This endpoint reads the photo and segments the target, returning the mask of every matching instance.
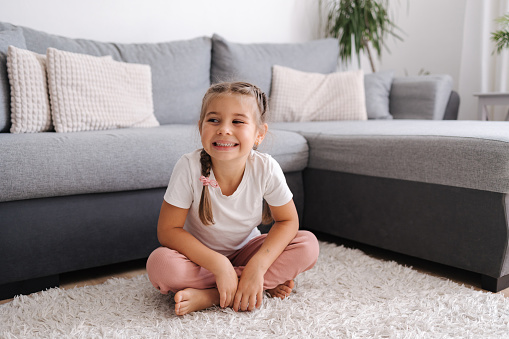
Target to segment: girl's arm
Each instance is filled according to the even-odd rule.
[[[260,308],[263,296],[263,288],[264,276],[267,270],[295,237],[299,228],[298,216],[293,199],[285,205],[276,207],[270,206],[272,215],[275,221],[261,247],[257,253],[251,258],[243,270],[233,305],[234,311],[243,310],[251,310],[255,307]]]
[[[157,230],[158,241],[164,246],[176,250],[198,265],[210,271],[215,275],[217,287],[220,295],[220,307],[226,307],[231,305],[237,288],[238,278],[229,259],[223,255],[210,249],[188,232],[183,229],[184,224],[188,213],[188,209],[179,208],[163,201],[160,212]]]

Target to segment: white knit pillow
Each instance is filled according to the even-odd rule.
[[[93,56],[62,51],[52,48],[47,49],[47,62],[48,84],[52,116],[56,132],[68,132],[133,127],[149,127],[160,126],[154,115],[152,95],[151,68],[147,65],[124,63]]]
[[[314,121],[337,120],[367,120],[365,98],[363,70],[325,74],[301,72],[290,68],[274,65],[273,70],[270,103],[271,121],[275,122],[286,121]]]
[[[46,55],[37,54],[28,50],[17,48],[9,45],[7,57],[7,67],[11,93],[11,133],[32,133],[49,131],[53,130],[47,83],[46,60]],[[104,56],[105,59],[112,60],[111,56]]]
[[[47,87],[46,66],[46,56],[32,52],[27,50],[9,46],[7,56],[7,68],[11,92],[11,133],[31,133],[48,131],[52,129],[51,116]]]

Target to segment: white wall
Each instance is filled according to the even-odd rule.
[[[0,0],[0,20],[18,25],[26,26],[51,33],[76,38],[85,38],[103,41],[126,42],[157,42],[190,38],[217,33],[232,41],[241,42],[298,42],[307,41],[318,37],[318,0],[259,0],[250,2],[234,0],[91,0]]]
[[[392,38],[388,39],[387,44],[390,52],[384,51],[379,68],[383,70],[393,69],[397,76],[416,75],[422,70],[437,74],[443,73],[450,74],[455,80],[455,89],[459,88],[457,80],[459,76],[463,37],[463,31],[466,0],[413,0],[409,1],[391,0],[390,4],[394,19],[403,32],[401,41]]]

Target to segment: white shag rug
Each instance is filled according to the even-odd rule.
[[[230,309],[213,308],[180,317],[175,315],[172,295],[165,296],[156,291],[144,275],[129,279],[110,279],[104,284],[67,290],[53,289],[34,295],[17,297],[12,302],[0,306],[0,338],[163,338],[387,338],[509,338],[509,300],[499,294],[477,291],[447,280],[427,275],[395,263],[372,258],[358,250],[321,242],[319,261],[313,269],[300,275],[296,280],[296,288],[290,297],[285,300],[265,298],[262,307],[252,312],[237,313]]]

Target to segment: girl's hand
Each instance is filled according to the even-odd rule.
[[[243,270],[234,299],[233,308],[236,312],[240,310],[245,311],[252,311],[255,307],[258,308],[262,305],[263,295],[264,274],[262,271],[250,268],[249,264]]]
[[[264,276],[269,268],[297,234],[299,226],[297,212],[293,200],[290,200],[286,205],[275,207],[269,205],[275,222],[271,228],[261,247],[254,256],[250,259],[242,272],[234,300],[233,307],[234,311],[243,310],[252,311],[255,307],[258,308],[262,305],[263,293]]]
[[[215,275],[217,288],[219,292],[220,298],[220,307],[223,308],[231,306],[233,302],[235,294],[237,290],[238,282],[238,277],[230,261],[227,258],[227,264],[224,265],[224,270]]]

